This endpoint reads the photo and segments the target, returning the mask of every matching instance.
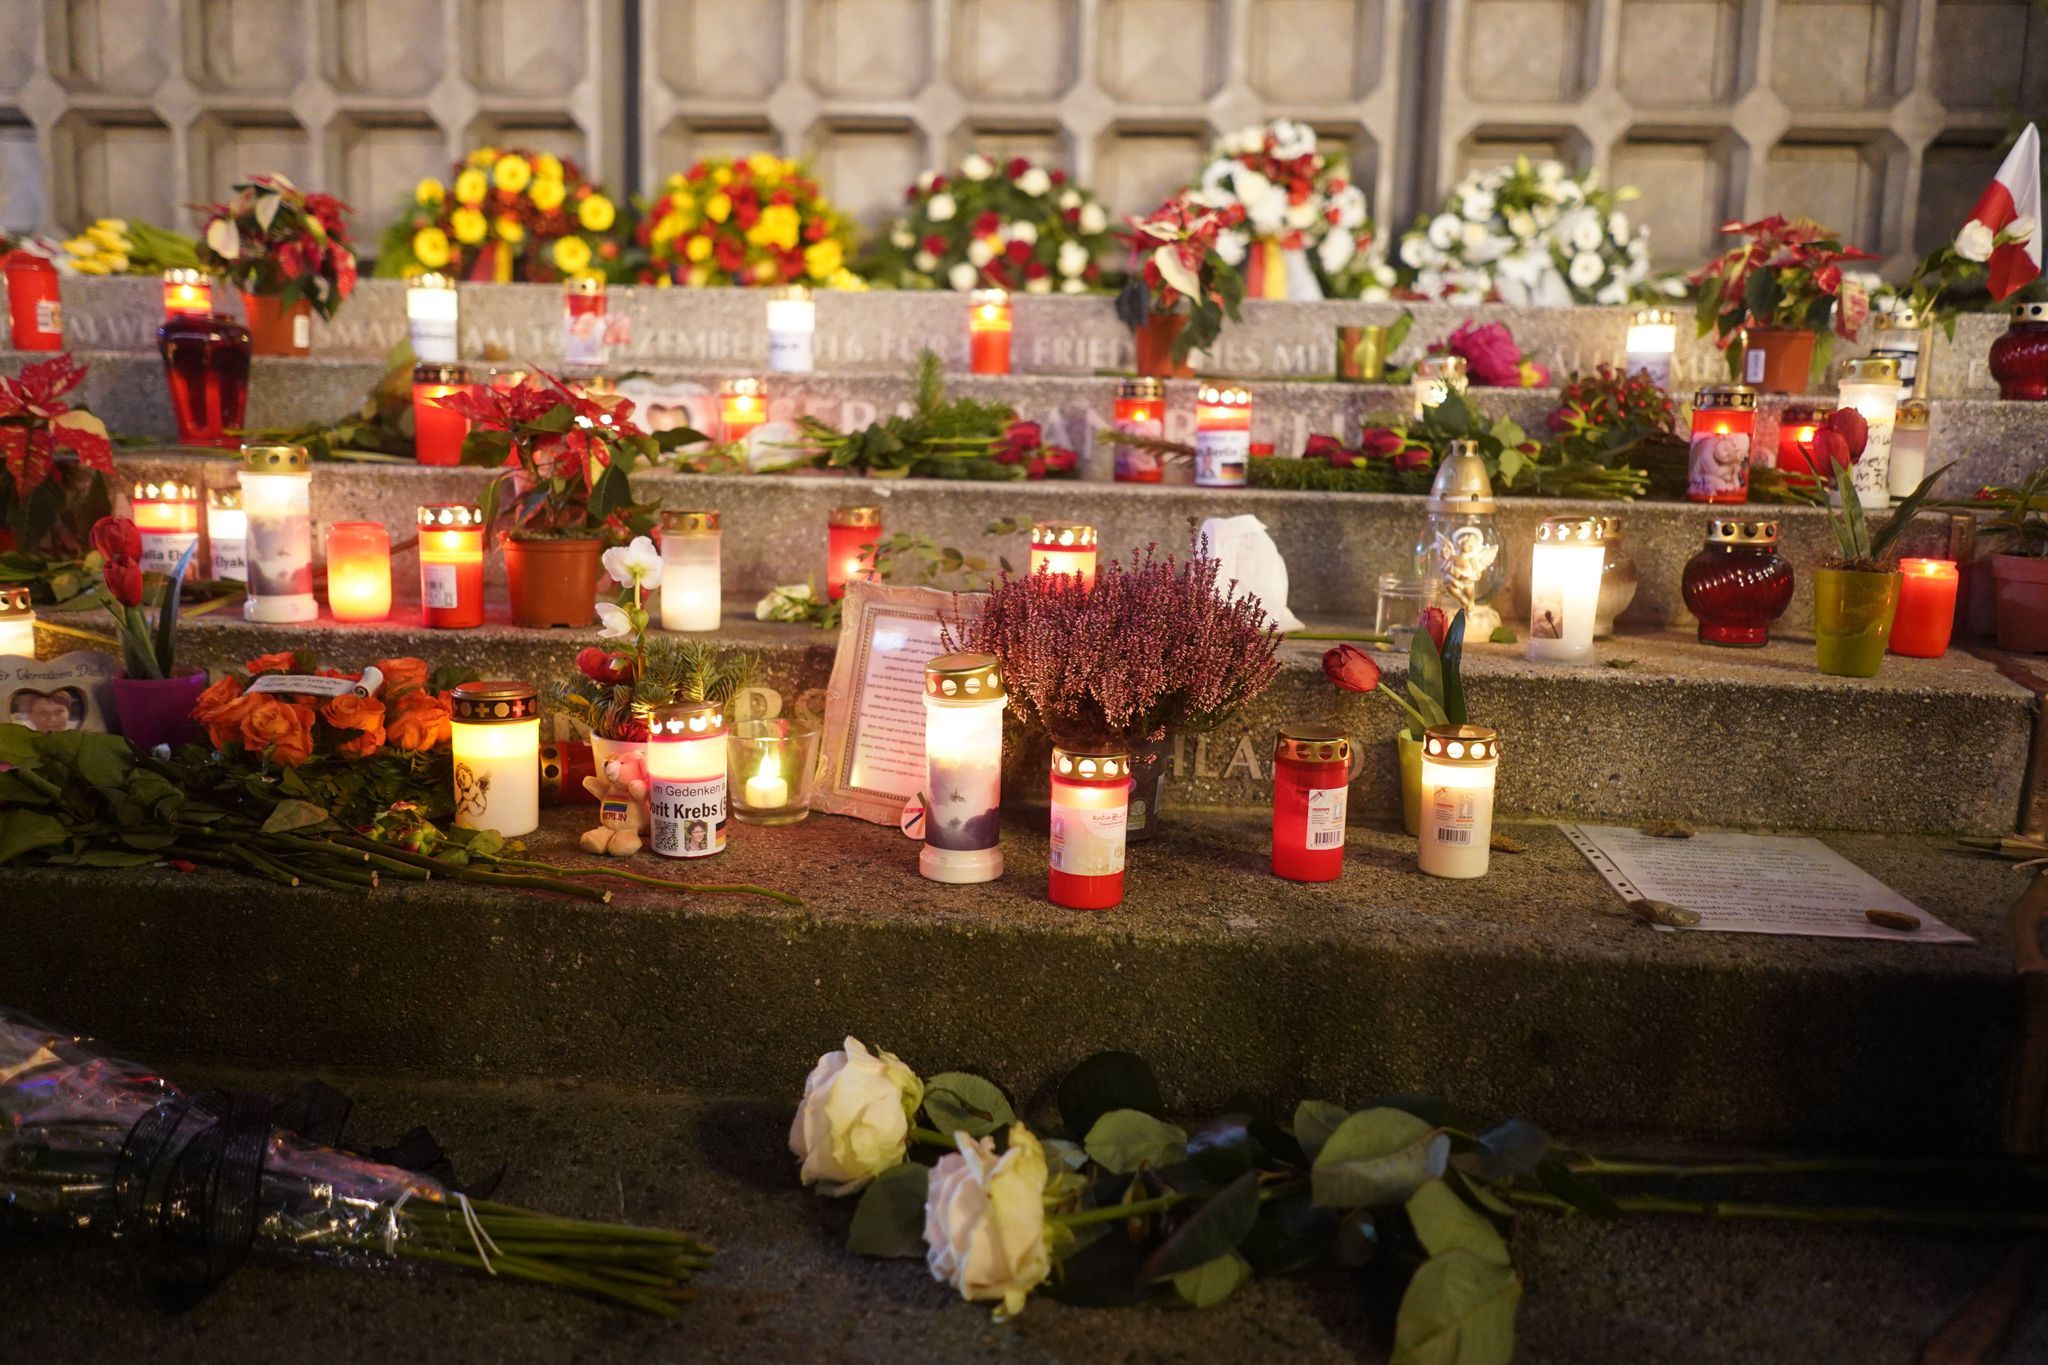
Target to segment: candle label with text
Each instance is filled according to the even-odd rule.
[[[1895,420],[1893,416],[1865,412],[1868,433],[1864,452],[1852,466],[1853,485],[1865,507],[1880,506],[1890,497],[1890,466],[1892,439]]]
[[[1305,848],[1309,850],[1340,848],[1344,845],[1348,797],[1348,787],[1309,788],[1306,793]]]
[[[422,586],[425,607],[436,609],[452,609],[460,605],[457,582],[457,565],[431,562],[422,565]]]
[[[1211,430],[1198,430],[1195,439],[1195,478],[1197,484],[1205,486],[1242,486],[1246,484],[1250,449],[1249,429]]]
[[[168,575],[175,571],[179,558],[199,540],[196,532],[146,532],[141,535],[142,549],[140,564],[143,572]]]
[[[446,317],[413,317],[409,322],[410,339],[416,360],[428,363],[452,364],[458,361],[457,318],[452,314]]]
[[[62,311],[59,299],[50,298],[35,300],[35,328],[39,331],[52,334],[60,334],[62,329]]]
[[[1702,432],[1691,438],[1689,462],[1689,496],[1697,501],[1745,493],[1748,485],[1751,454],[1751,437],[1747,432]]]
[[[577,311],[573,305],[565,316],[564,339],[564,364],[570,367],[602,367],[608,363],[609,351],[606,341],[606,317],[602,311]]]
[[[1112,809],[1089,809],[1062,806],[1056,802],[1052,808],[1050,827],[1050,865],[1053,870],[1075,876],[1101,876],[1118,874],[1125,870],[1127,805],[1121,804]]]
[[[212,577],[217,580],[245,580],[247,572],[245,547],[246,541],[241,538],[226,538],[215,536],[210,539]]]
[[[814,331],[784,330],[771,330],[769,334],[768,367],[770,371],[781,373],[811,373],[814,368]]]
[[[1441,785],[1435,790],[1432,806],[1432,838],[1435,843],[1464,847],[1474,844],[1478,825],[1476,797],[1472,791]]]
[[[664,856],[687,858],[709,856],[725,849],[728,808],[728,778],[722,773],[715,777],[694,780],[654,779],[650,784],[648,798],[653,851]]]

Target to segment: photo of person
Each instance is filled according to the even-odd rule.
[[[685,826],[685,850],[689,853],[700,853],[708,850],[710,839],[710,825],[708,821],[696,820],[687,822]]]
[[[12,722],[43,733],[53,733],[83,728],[86,717],[85,699],[78,688],[66,686],[45,694],[33,689],[19,689],[9,699],[7,710]]]

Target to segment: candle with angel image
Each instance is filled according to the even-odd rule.
[[[1456,440],[1438,467],[1427,502],[1428,522],[1416,546],[1415,576],[1436,585],[1437,594],[1467,613],[1469,630],[1479,639],[1486,639],[1500,623],[1498,611],[1487,603],[1500,591],[1505,578],[1504,540],[1495,520],[1496,504],[1482,455],[1476,441]]]
[[[1758,398],[1755,390],[1739,385],[1722,385],[1705,387],[1695,394],[1691,429],[1688,474],[1688,499],[1695,502],[1716,503],[1743,503],[1747,501]]]
[[[507,838],[527,835],[539,826],[540,736],[538,693],[532,684],[515,681],[485,681],[460,684],[450,693],[455,822],[459,828],[492,830]]]
[[[1007,700],[996,657],[986,654],[955,654],[936,657],[925,666],[925,746],[927,765],[925,844],[920,856],[920,874],[935,881],[958,884],[992,881],[1003,874],[999,829],[1002,719]]]

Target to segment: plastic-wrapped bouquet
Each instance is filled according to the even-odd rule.
[[[363,1264],[384,1260],[436,1262],[589,1293],[665,1316],[677,1316],[695,1274],[709,1265],[712,1248],[682,1233],[562,1218],[471,1198],[438,1179],[314,1141],[264,1096],[220,1091],[189,1095],[147,1067],[109,1056],[91,1043],[0,1007],[0,1212],[53,1231],[89,1231],[136,1238],[170,1277],[205,1288],[225,1279],[254,1246]],[[338,1119],[324,1125],[338,1138]],[[430,1139],[419,1144],[440,1158]]]
[[[549,282],[593,272],[616,276],[621,266],[616,204],[585,178],[575,161],[523,148],[500,149],[487,146],[472,151],[454,168],[449,185],[430,177],[419,181],[404,211],[383,236],[377,266],[379,276],[411,276],[428,270],[482,282]]]
[[[924,172],[905,194],[908,207],[878,246],[866,272],[876,283],[889,287],[973,289],[989,286],[1030,293],[1081,293],[1100,286],[1100,259],[1112,246],[1109,217],[1091,190],[1069,183],[1065,172],[1017,156],[1001,163],[977,153],[968,155],[951,173]]]
[[[1386,300],[1397,277],[1376,245],[1375,230],[1363,190],[1345,176],[1343,160],[1320,151],[1314,129],[1288,118],[1245,127],[1216,140],[1191,200],[1211,208],[1241,207],[1245,224],[1221,234],[1217,251],[1246,275],[1248,295],[1259,298],[1363,297],[1369,300]]]
[[[1572,173],[1554,159],[1532,163],[1519,156],[1513,164],[1470,174],[1453,188],[1440,210],[1402,236],[1397,255],[1400,285],[1424,297],[1471,304],[1494,298],[1518,306],[1620,305],[1647,293],[1676,298],[1683,293],[1682,281],[1652,281],[1647,227],[1632,224],[1620,205],[1638,196],[1632,187],[1604,188],[1596,172]]]

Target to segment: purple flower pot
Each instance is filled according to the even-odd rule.
[[[160,744],[179,745],[201,739],[201,727],[190,718],[193,708],[209,683],[204,669],[191,668],[169,679],[140,679],[118,676],[110,679],[120,731],[136,749],[146,752]]]

